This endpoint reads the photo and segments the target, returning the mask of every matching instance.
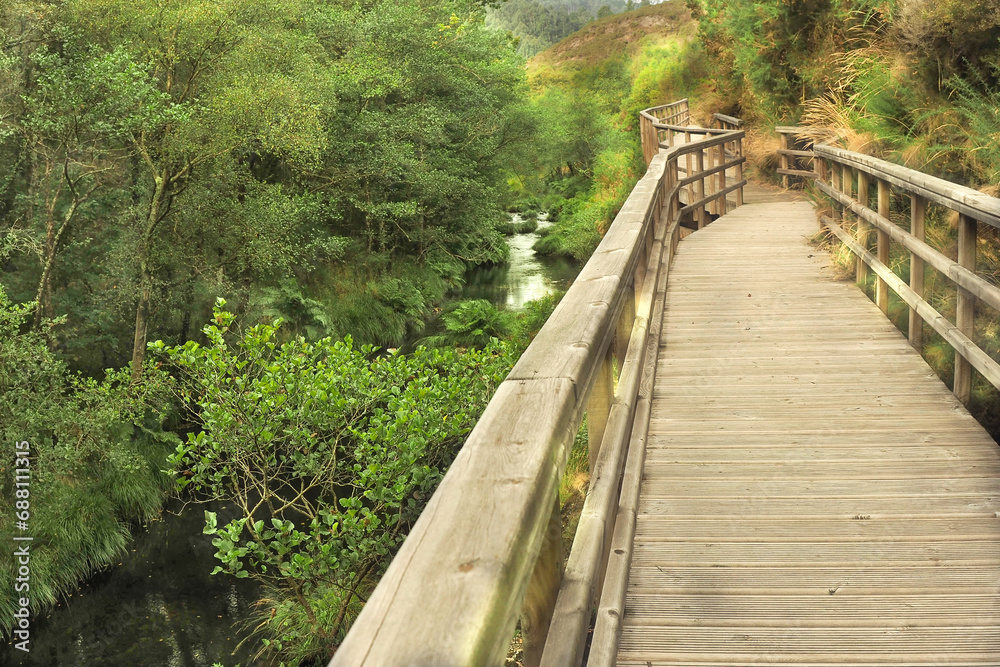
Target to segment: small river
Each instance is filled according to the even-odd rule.
[[[563,258],[553,258],[536,255],[532,248],[538,237],[537,233],[516,234],[507,238],[510,249],[510,260],[508,264],[470,270],[460,299],[487,299],[497,307],[513,310],[523,307],[525,303],[545,296],[556,291],[565,291],[580,272],[582,265],[575,261]],[[552,224],[544,213],[539,217],[538,232]],[[521,217],[513,213],[512,220],[520,223]]]
[[[208,575],[217,563],[209,536],[202,535],[204,509],[218,512],[220,525],[229,513],[223,505],[192,505],[182,513],[179,501],[170,501],[163,519],[136,529],[127,553],[106,571],[95,575],[45,616],[31,620],[31,653],[14,650],[9,641],[0,654],[0,666],[47,667],[211,667],[215,662],[227,667],[267,667],[264,663],[252,660],[251,642],[238,649],[242,633],[237,629],[245,623],[254,601],[261,597],[261,589],[253,582],[224,575]],[[458,299],[487,299],[498,307],[513,310],[553,292],[567,289],[582,267],[571,261],[536,256],[532,249],[538,233],[509,236],[510,262],[506,265],[469,271],[466,285]],[[543,215],[539,222],[539,230],[551,225]]]

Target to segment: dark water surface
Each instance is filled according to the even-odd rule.
[[[247,617],[250,604],[260,597],[256,583],[223,575],[209,576],[216,562],[210,536],[202,534],[205,508],[220,512],[220,524],[227,513],[224,505],[190,505],[179,516],[180,502],[170,501],[162,519],[136,529],[128,551],[106,571],[97,574],[44,616],[32,619],[30,653],[20,652],[7,643],[0,655],[0,664],[30,667],[210,667],[217,661],[228,667],[253,665],[247,649],[233,657],[240,635],[233,627]]]

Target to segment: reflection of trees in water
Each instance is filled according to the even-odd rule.
[[[148,532],[139,528],[127,552],[106,571],[97,574],[45,616],[32,619],[32,651],[27,655],[19,651],[9,663],[29,667],[74,667],[140,665],[144,667],[207,666],[213,663],[252,665],[245,650],[232,657],[240,637],[233,627],[244,622],[251,602],[261,596],[255,583],[208,575],[217,563],[209,537],[201,534],[204,523],[202,508],[190,508],[181,515],[165,513],[161,520],[149,524]],[[169,505],[175,512],[181,508],[176,501]],[[0,664],[7,664],[6,656],[0,653]]]

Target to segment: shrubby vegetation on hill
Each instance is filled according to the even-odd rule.
[[[632,8],[633,2],[627,3],[622,0],[506,0],[490,8],[487,14],[487,26],[511,33],[518,41],[518,53],[526,57],[530,57],[552,45],[581,28],[593,19]],[[643,0],[644,5],[649,4],[648,0]]]
[[[529,61],[528,74],[540,130],[534,149],[536,160],[515,166],[514,187],[519,188],[524,200],[539,200],[552,211],[557,224],[535,247],[540,252],[588,259],[644,169],[639,148],[637,113],[641,109],[684,97],[695,89],[703,73],[697,44],[694,40],[695,27],[685,6],[675,1],[646,7],[598,20]]]

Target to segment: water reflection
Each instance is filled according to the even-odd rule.
[[[468,272],[462,295],[462,299],[487,299],[498,307],[514,310],[520,308],[529,301],[537,299],[556,291],[565,291],[583,268],[576,262],[563,258],[553,258],[536,255],[531,247],[539,237],[537,232],[508,236],[508,244],[510,248],[510,262],[505,265],[474,269]],[[539,231],[552,225],[544,212],[539,218]],[[521,217],[515,213],[511,220],[516,223],[521,222]]]
[[[228,667],[239,663],[244,667],[254,665],[246,650],[236,651],[241,634],[234,629],[234,624],[241,624],[250,611],[249,605],[261,596],[257,584],[225,575],[209,576],[211,570],[217,563],[210,537],[202,534],[204,506],[191,505],[179,516],[165,513],[165,519],[138,529],[126,553],[107,570],[94,576],[46,615],[32,619],[31,652],[26,654],[7,643],[0,655],[0,665],[20,665],[27,667],[210,667],[217,661]],[[208,508],[220,512],[220,522],[229,515],[222,505]],[[176,512],[180,506],[175,500],[168,507]]]

